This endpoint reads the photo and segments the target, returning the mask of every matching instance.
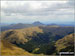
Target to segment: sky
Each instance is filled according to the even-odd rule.
[[[66,22],[66,23],[70,22],[74,22],[74,2],[75,4],[74,0],[66,0],[60,1],[62,0],[54,1],[56,0],[50,1],[19,1],[21,0],[17,1],[13,1],[15,0],[11,1],[3,0],[5,1],[1,1],[1,22],[4,23],[32,23],[36,21],[39,21],[43,23],[62,23]]]

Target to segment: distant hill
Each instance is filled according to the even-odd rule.
[[[0,23],[0,27],[6,26],[10,24],[3,23]]]
[[[54,24],[56,23],[48,24],[44,24],[38,21],[35,22],[31,24],[26,24],[22,23],[12,24],[8,25],[10,24],[1,24],[2,26],[1,27],[1,31],[5,31],[11,29],[20,29],[33,27],[38,26],[42,26],[45,27],[45,26],[49,27],[47,26],[52,27],[74,27],[74,23],[73,25],[67,24],[69,25],[63,24]]]
[[[24,28],[33,27],[35,25],[29,24],[17,23],[19,24],[13,24],[1,27],[1,31],[3,31],[11,29],[20,29]]]
[[[65,26],[69,26],[74,27],[74,23],[64,23],[60,24],[50,23],[52,24],[47,24],[47,26],[60,26],[64,27]]]
[[[13,29],[18,29],[30,27],[33,27],[35,25],[29,24],[18,23],[18,24],[11,25],[9,26]]]
[[[3,31],[11,29],[20,29],[32,27],[37,26],[44,26],[44,24],[43,24],[38,21],[36,22],[35,22],[31,24],[25,24],[21,23],[8,25],[4,26],[1,27],[1,31]]]
[[[44,24],[38,21],[35,22],[31,24],[34,24],[32,25],[39,26],[43,26]]]
[[[54,23],[50,23],[52,24],[48,24],[49,26],[52,25],[58,25]]]

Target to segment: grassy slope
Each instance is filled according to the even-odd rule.
[[[12,44],[5,40],[2,40],[1,43],[1,55],[31,55],[29,56],[33,55],[24,50],[20,48],[13,44]]]
[[[56,43],[57,50],[60,51],[62,49],[64,49],[70,46],[74,46],[74,36],[75,34],[71,34],[69,35],[68,35],[63,38],[58,40]]]
[[[28,37],[30,40],[31,38],[30,39],[29,36],[32,37],[34,33],[35,35],[37,31],[37,33],[41,32],[42,33],[43,32],[42,29],[41,29],[38,27],[32,27],[30,28],[22,29],[10,30],[2,32],[1,37],[3,39],[9,40],[11,42],[22,43],[23,44],[28,41]]]
[[[12,44],[8,42],[13,42],[17,41],[15,42],[24,44],[24,42],[27,42],[27,38],[26,40],[27,36],[32,36],[34,32],[39,32],[37,33],[41,32],[42,34],[42,30],[38,27],[30,27],[32,28],[21,29],[11,30],[5,31],[1,33],[1,40],[2,38],[1,45],[1,54],[4,55],[33,55],[31,54],[26,51],[25,51],[22,49],[13,44]],[[6,41],[7,40],[9,41]]]
[[[22,44],[28,41],[28,40],[27,38],[31,39],[30,38],[32,38],[34,32],[34,36],[37,31],[37,33],[42,33],[44,31],[40,28],[38,27],[25,28],[25,29],[16,29],[16,30],[9,30],[2,33],[2,38],[5,38],[6,40],[9,40],[9,42],[13,42],[16,41],[17,43],[22,43]],[[67,45],[67,43],[65,44],[64,42],[66,41],[67,42],[69,41],[69,42],[73,40],[73,38],[72,39],[73,35],[71,34],[71,35],[67,36],[67,38],[65,37],[63,38],[63,40],[60,39],[60,40],[57,41],[56,44],[57,50],[59,50],[65,48],[66,48],[65,45]],[[13,51],[15,53],[17,52],[17,54],[16,55],[18,55],[19,52],[17,51],[17,49],[15,49],[15,51]],[[8,49],[6,50],[7,53],[6,54],[9,54],[9,52],[11,51],[11,53],[10,53],[12,55],[12,51],[11,51],[11,48],[10,51],[7,52]],[[6,42],[6,44],[8,44],[8,42],[6,41],[5,42],[3,41],[2,43],[5,45],[5,44],[4,44]],[[20,51],[21,55],[22,55],[23,52],[22,53]],[[8,45],[13,46],[11,44]],[[69,37],[69,36],[72,36],[72,37]],[[65,45],[62,45],[64,43]],[[4,53],[5,53],[5,50],[4,50]],[[70,38],[68,39],[68,37]],[[3,47],[2,49],[4,49]],[[50,31],[50,30],[47,30]],[[64,41],[64,40],[66,40]],[[69,40],[67,41],[67,40]],[[59,44],[59,43],[61,43]],[[9,46],[7,48],[8,48]],[[60,31],[61,32],[61,31]],[[30,36],[31,36],[31,37]],[[30,38],[29,37],[30,37]],[[67,40],[66,39],[67,39]],[[4,42],[4,43],[3,43]],[[4,47],[4,46],[3,46]],[[3,51],[2,51],[3,52]],[[26,52],[27,53],[27,52]],[[27,55],[28,55],[28,54]]]

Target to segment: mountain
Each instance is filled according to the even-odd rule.
[[[23,28],[32,27],[33,25],[32,24],[28,24],[18,23],[19,24],[10,25],[11,28],[15,29],[19,29]]]
[[[74,27],[74,23],[70,24],[72,23],[65,24],[67,23],[63,24],[57,24],[53,23],[51,24],[47,24],[47,26],[55,27],[59,27],[62,26],[60,27],[69,26]]]
[[[22,29],[10,30],[2,32],[1,36],[2,38],[3,39],[8,40],[13,43],[16,42],[17,44],[20,43],[24,44],[26,42],[30,39],[31,39],[33,35],[40,32],[41,33],[42,33],[42,29],[41,29],[38,27],[32,27],[30,28]]]
[[[25,55],[32,56],[32,54],[26,51],[21,48],[20,48],[15,45],[10,43],[9,41],[5,40],[1,40],[1,55],[6,55],[4,56],[9,55]]]
[[[74,41],[75,39],[74,38],[75,34],[70,34],[66,36],[61,39],[59,39],[56,43],[56,47],[57,51],[66,52],[64,51],[69,52],[74,52]]]
[[[35,22],[31,24],[26,24],[22,23],[12,24],[8,25],[10,24],[6,25],[8,24],[1,24],[2,26],[1,27],[1,31],[5,31],[11,29],[20,29],[33,27],[38,26],[42,26],[43,27],[48,26],[46,27],[50,26],[48,27],[75,27],[71,25],[71,26],[70,25],[62,24],[54,24],[56,23],[48,24],[46,25],[38,21]]]
[[[57,41],[61,39],[67,35],[74,33],[74,27],[57,27],[43,26],[40,26],[36,27],[32,27],[21,29],[13,29],[5,31],[4,30],[1,34],[1,40],[9,40],[7,41],[23,49],[23,50],[27,50],[25,51],[36,54],[41,54],[41,53],[46,55],[50,55],[54,53],[56,49],[55,44]]]
[[[46,26],[55,27],[60,27],[62,26],[57,24],[51,23],[53,24],[49,24]]]
[[[58,25],[54,23],[50,24],[47,25]]]
[[[11,29],[19,29],[32,27],[37,26],[44,26],[44,24],[43,24],[38,21],[36,22],[35,22],[31,24],[25,24],[21,23],[8,25],[5,26],[1,26],[1,31],[5,31]]]
[[[2,38],[7,39],[7,40],[10,40],[11,42],[16,42],[17,44],[19,41],[21,43],[27,42],[29,39],[32,39],[34,36],[37,37],[38,36],[39,38],[41,38],[41,36],[43,36],[43,38],[45,38],[45,40],[48,40],[48,38],[54,37],[52,39],[54,40],[57,40],[65,36],[65,35],[70,34],[74,32],[74,28],[73,27],[50,27],[50,26],[45,26],[43,27],[43,26],[40,26],[40,27],[30,27],[30,28],[24,28],[24,29],[15,29],[15,30],[14,29],[8,30],[8,31],[4,31],[4,32],[3,31],[1,35],[2,35]],[[45,37],[46,34],[49,35]],[[48,37],[47,39],[46,37]],[[40,35],[39,34],[40,34]],[[50,35],[50,36],[49,36]]]
[[[39,26],[43,26],[44,24],[38,21],[35,22],[31,24],[34,24],[32,25]]]
[[[24,28],[33,27],[35,25],[29,24],[17,23],[19,24],[13,24],[1,27],[1,31],[3,31],[11,29],[20,29]]]
[[[0,27],[6,26],[10,24],[4,23],[0,23]]]

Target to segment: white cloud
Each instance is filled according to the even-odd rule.
[[[74,9],[73,2],[71,1],[66,0],[68,1],[1,1],[1,16],[2,22],[9,22],[7,21],[12,22],[31,22],[36,21],[49,22],[50,21],[51,22],[55,22],[56,20],[56,22],[60,20],[61,21],[73,21],[74,20],[73,15],[74,17],[73,13],[74,15]]]

